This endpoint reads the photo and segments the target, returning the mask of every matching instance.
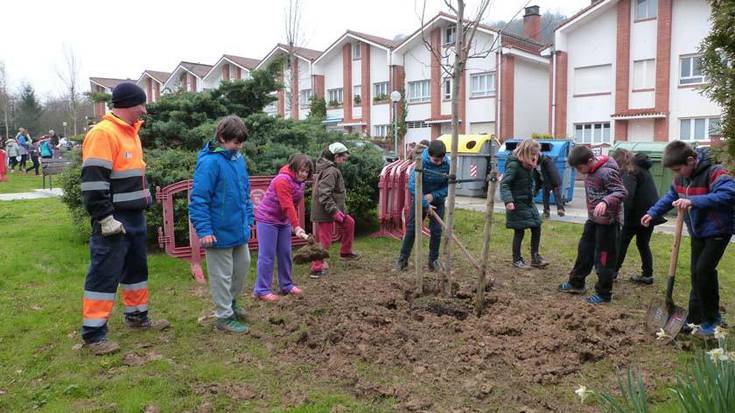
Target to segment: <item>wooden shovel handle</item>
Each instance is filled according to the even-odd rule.
[[[684,218],[685,210],[683,209],[677,208],[677,215],[674,232],[674,239],[671,252],[670,264],[669,269],[666,296],[666,301],[668,305],[673,306],[673,300],[672,295],[678,260],[679,251],[682,237]]]

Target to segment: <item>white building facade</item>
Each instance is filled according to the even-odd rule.
[[[702,74],[698,47],[710,30],[710,8],[706,0],[601,0],[582,10],[557,28],[552,53],[552,99],[550,107],[549,128],[558,137],[572,137],[579,143],[595,145],[611,145],[616,141],[664,142],[675,139],[706,142],[718,137],[721,108],[700,93],[699,88],[707,81]]]
[[[200,92],[205,90],[204,77],[212,69],[211,65],[196,63],[182,61],[171,74],[164,84],[162,91],[164,93],[170,93],[178,91]]]
[[[239,56],[224,54],[211,68],[203,78],[203,84],[204,90],[215,89],[224,81],[250,79],[250,73],[258,64],[260,60]]]

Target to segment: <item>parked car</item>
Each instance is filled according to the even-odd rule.
[[[355,140],[347,142],[355,147],[361,148],[367,146],[372,147],[381,153],[385,163],[389,163],[394,161],[398,159],[394,151],[390,150],[391,151],[387,150],[380,146],[372,142],[365,140]]]

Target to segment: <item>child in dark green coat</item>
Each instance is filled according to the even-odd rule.
[[[527,138],[520,143],[506,161],[505,171],[500,186],[500,196],[506,207],[506,227],[514,230],[514,234],[512,250],[513,254],[513,266],[522,269],[528,269],[532,267],[543,268],[548,264],[539,253],[541,233],[541,219],[533,200],[534,186],[534,172],[540,153],[540,144],[532,138]],[[531,262],[530,267],[521,255],[521,246],[526,228],[531,230]]]

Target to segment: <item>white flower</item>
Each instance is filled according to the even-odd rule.
[[[691,330],[691,335],[695,335],[695,334],[698,330],[700,327],[700,325],[692,323],[688,323],[687,325]]]
[[[716,326],[714,334],[714,336],[717,340],[721,340],[725,338],[727,335],[727,329],[723,328],[720,326]]]
[[[717,348],[707,352],[713,362],[724,361],[730,360],[729,359],[729,357],[722,348]]]
[[[575,394],[580,398],[582,403],[584,404],[586,400],[593,392],[583,385],[579,385],[579,387],[575,390]]]
[[[656,333],[657,340],[662,340],[666,339],[671,338],[665,331],[663,328],[660,328]]]

